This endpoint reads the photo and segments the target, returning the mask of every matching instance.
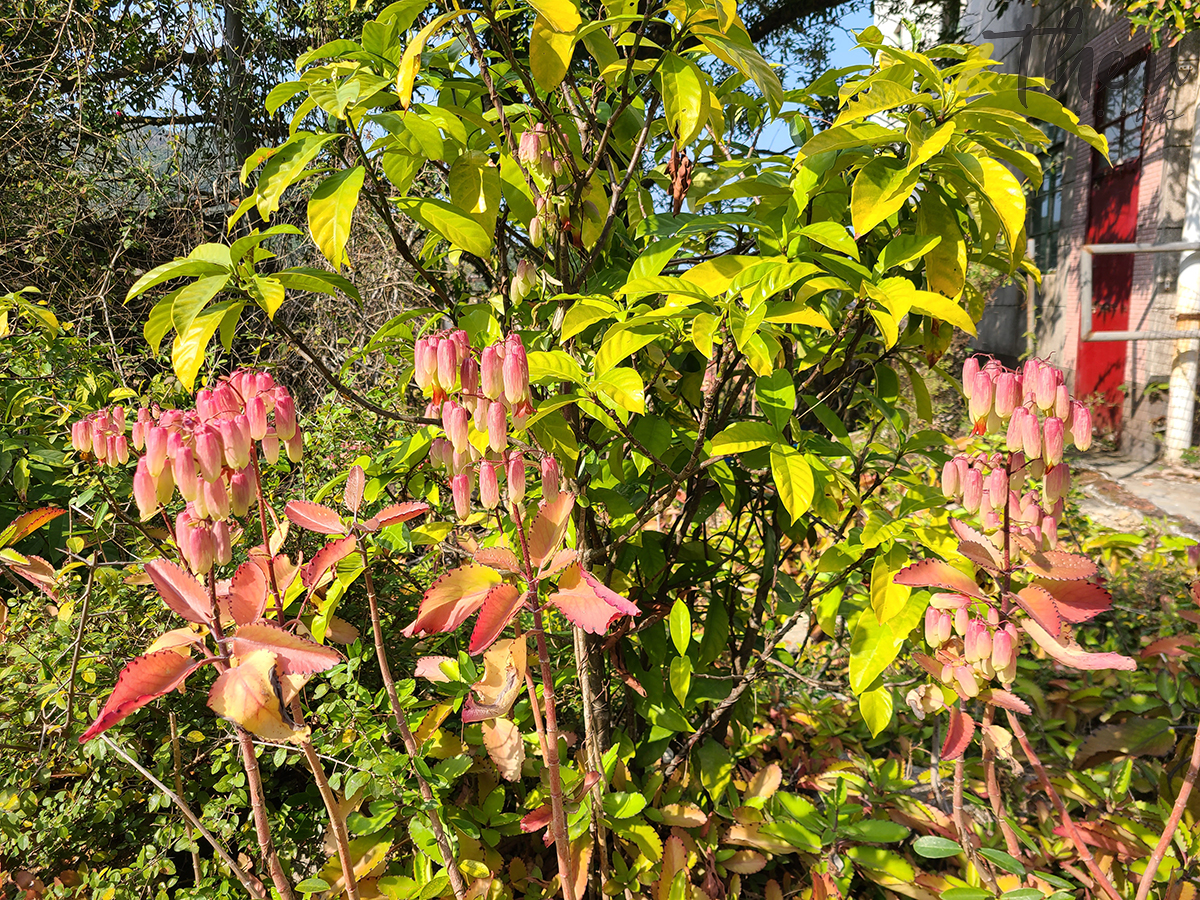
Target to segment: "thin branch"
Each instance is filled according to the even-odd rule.
[[[1154,881],[1159,865],[1162,861],[1178,827],[1200,770],[1200,734],[1193,738],[1193,748],[1188,770],[1164,830],[1149,859],[1138,886],[1136,900],[1146,900]]]

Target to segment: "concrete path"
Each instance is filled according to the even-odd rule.
[[[1141,462],[1111,453],[1091,452],[1072,459],[1073,479],[1084,495],[1081,505],[1083,513],[1098,523],[1122,532],[1138,531],[1147,519],[1160,520],[1168,531],[1200,538],[1200,470],[1183,467]]]

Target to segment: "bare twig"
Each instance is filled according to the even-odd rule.
[[[1164,830],[1149,859],[1138,886],[1136,900],[1146,900],[1151,889],[1159,866],[1162,861],[1178,827],[1200,770],[1200,733],[1193,738],[1193,748],[1188,770]]]

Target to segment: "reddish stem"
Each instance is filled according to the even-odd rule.
[[[275,606],[274,613],[278,621],[282,623],[284,615],[284,609],[274,566],[274,556],[270,547],[270,537],[266,517],[266,506],[256,444],[252,441],[250,454],[253,471],[259,518],[264,550],[267,557],[268,578]]]
[[[1150,857],[1146,868],[1139,883],[1136,900],[1145,900],[1150,891],[1159,866],[1163,859],[1180,822],[1200,769],[1200,733],[1193,740],[1193,748],[1188,770],[1164,830]]]
[[[1034,751],[1019,721],[1012,711],[1006,711],[1007,719],[1027,758],[1036,771],[1044,789],[1058,812],[1065,828],[1080,857],[1099,887],[1113,900],[1123,900],[1107,877],[1099,867],[1075,826],[1062,800],[1054,788],[1042,763]]]

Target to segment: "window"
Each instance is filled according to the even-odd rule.
[[[1142,128],[1145,99],[1145,60],[1141,59],[1126,69],[1102,82],[1099,93],[1097,107],[1097,130],[1105,136],[1108,142],[1111,160],[1114,167],[1138,158],[1141,153]]]
[[[1055,269],[1057,264],[1058,239],[1062,215],[1062,183],[1065,158],[1065,132],[1057,126],[1043,125],[1050,143],[1040,155],[1043,172],[1042,184],[1030,205],[1027,236],[1033,240],[1035,260],[1039,268],[1044,272]]]

